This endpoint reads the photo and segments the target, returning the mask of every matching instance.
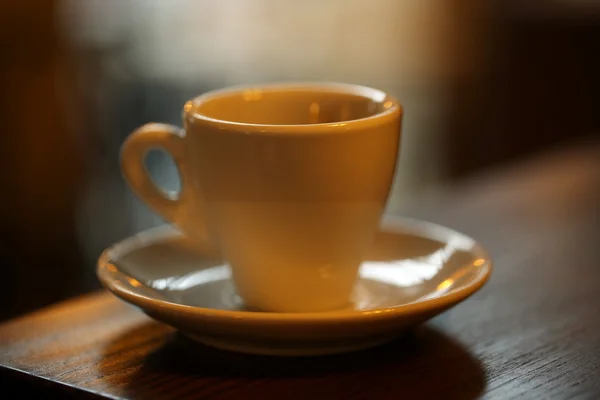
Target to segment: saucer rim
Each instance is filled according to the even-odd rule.
[[[465,285],[443,294],[439,297],[419,300],[390,307],[365,310],[335,310],[320,312],[280,312],[224,310],[180,304],[134,292],[110,277],[116,273],[130,277],[119,268],[110,256],[117,248],[138,248],[170,238],[184,235],[170,225],[163,225],[140,232],[108,247],[101,254],[97,262],[96,274],[103,286],[124,301],[149,312],[163,313],[167,310],[190,317],[219,320],[242,319],[249,321],[267,323],[279,323],[283,321],[291,323],[320,322],[346,322],[372,320],[418,315],[430,311],[448,308],[466,299],[481,289],[490,279],[493,269],[493,262],[488,252],[479,242],[460,232],[432,222],[397,216],[385,216],[379,228],[383,231],[402,232],[410,232],[417,235],[446,242],[450,236],[459,236],[473,241],[473,246],[469,251],[476,255],[478,259],[483,259],[484,263],[478,267],[479,271],[473,280]]]

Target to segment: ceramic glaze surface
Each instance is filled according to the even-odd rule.
[[[135,131],[123,145],[122,164],[124,174],[135,193],[158,213],[177,226],[200,247],[211,244],[219,248],[229,265],[238,293],[247,303],[266,311],[287,312],[321,311],[339,309],[348,305],[360,264],[372,240],[386,204],[395,173],[400,141],[401,108],[397,101],[380,91],[356,85],[329,83],[286,83],[220,90],[208,93],[187,102],[183,111],[184,130],[162,124],[149,124]],[[183,189],[178,196],[168,196],[153,185],[142,166],[141,160],[147,150],[159,146],[170,153],[178,166]],[[306,291],[314,294],[308,299],[305,295]]]
[[[137,306],[156,319],[177,327],[192,337],[208,344],[233,350],[266,354],[305,355],[341,352],[371,346],[396,337],[406,328],[421,323],[468,297],[483,285],[491,272],[491,262],[485,251],[472,239],[461,234],[433,224],[403,219],[387,219],[375,236],[375,241],[368,251],[368,258],[361,264],[350,302],[344,308],[333,311],[304,313],[267,313],[247,306],[237,292],[232,279],[230,266],[216,253],[207,249],[201,254],[191,240],[168,227],[147,231],[113,246],[102,255],[98,265],[98,274],[102,282],[119,297]],[[304,297],[309,298],[312,294],[307,292]]]

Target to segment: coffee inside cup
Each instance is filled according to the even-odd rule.
[[[392,103],[387,102],[383,93],[377,96],[380,92],[360,94],[345,93],[331,88],[318,90],[308,87],[289,88],[284,92],[275,88],[265,88],[259,89],[247,89],[241,92],[227,91],[198,102],[194,106],[193,112],[206,118],[237,123],[268,125],[297,125],[335,123],[339,123],[371,117],[385,111]]]

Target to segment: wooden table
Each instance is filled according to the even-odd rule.
[[[224,399],[267,398],[357,399],[404,398],[498,398],[600,398],[600,143],[590,143],[573,149],[564,150],[436,192],[403,210],[403,214],[449,225],[483,241],[497,264],[490,282],[476,295],[393,344],[362,352],[318,358],[288,359],[232,354],[197,345],[102,291],[77,298],[0,325],[1,398],[31,394],[45,397],[95,397],[151,399],[212,398]]]

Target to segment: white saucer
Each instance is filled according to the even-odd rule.
[[[143,232],[110,247],[99,258],[97,273],[102,283],[118,297],[140,308],[151,317],[176,328],[188,336],[205,344],[224,349],[258,354],[281,355],[317,355],[338,353],[366,348],[387,342],[401,335],[407,328],[422,323],[465,299],[482,287],[489,277],[492,268],[490,259],[482,247],[469,237],[438,225],[406,219],[385,219],[367,258],[362,266],[351,305],[347,309],[317,313],[269,313],[246,309],[235,292],[227,264],[214,255],[203,254],[193,247],[189,240],[170,227],[162,227]]]

